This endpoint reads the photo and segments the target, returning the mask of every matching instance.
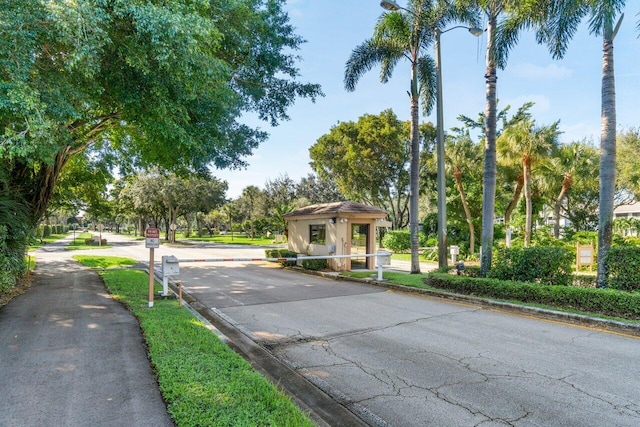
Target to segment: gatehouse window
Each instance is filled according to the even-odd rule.
[[[326,238],[326,225],[322,224],[317,225],[310,225],[310,243],[315,244],[325,244]]]

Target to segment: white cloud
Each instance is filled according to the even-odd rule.
[[[563,125],[561,121],[560,129],[563,133],[559,136],[561,141],[567,143],[574,141],[580,141],[584,139],[592,142],[599,143],[600,135],[600,124],[597,120],[594,122],[581,122],[567,125]]]
[[[573,74],[573,70],[567,68],[553,63],[546,66],[542,66],[530,63],[517,63],[512,70],[517,77],[534,80],[559,80],[571,77]]]

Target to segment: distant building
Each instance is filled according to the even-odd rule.
[[[306,255],[337,255],[370,254],[375,252],[376,226],[381,224],[383,219],[388,215],[386,211],[360,203],[349,201],[320,204],[307,206],[284,215],[288,225],[288,240],[289,250]],[[332,270],[341,271],[359,268],[373,269],[375,264],[374,257],[357,257],[353,258],[344,258],[330,259],[328,263]]]
[[[633,218],[640,219],[640,202],[633,202],[635,203],[618,206],[614,210],[614,219],[621,218]]]

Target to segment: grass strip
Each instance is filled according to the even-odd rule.
[[[147,346],[152,365],[156,371],[161,392],[167,404],[168,411],[178,426],[313,426],[312,422],[291,400],[264,377],[253,370],[249,363],[223,343],[186,309],[179,307],[176,300],[156,300],[153,308],[148,309],[148,273],[135,270],[113,270],[105,269],[100,272],[109,291],[114,298],[125,303],[139,320]],[[104,266],[125,265],[130,261],[110,259],[91,260],[91,257],[82,257],[82,263]],[[157,292],[161,287],[156,284]]]
[[[32,239],[29,243],[29,250],[33,250],[41,248],[47,244],[52,243],[63,238],[67,236],[67,234],[52,234],[46,237]]]
[[[183,234],[178,233],[175,238],[188,241],[207,242],[225,244],[250,245],[255,246],[274,246],[274,239],[260,236],[254,238],[244,235],[236,235],[232,236],[228,234],[226,235],[204,236],[199,237],[195,236],[186,238]]]
[[[138,263],[135,259],[111,256],[99,256],[77,255],[73,255],[72,258],[78,261],[84,265],[88,267],[105,269],[112,268],[119,268],[128,267],[134,265]]]

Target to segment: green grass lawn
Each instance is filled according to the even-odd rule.
[[[73,255],[72,258],[78,261],[84,265],[89,267],[106,269],[111,268],[119,268],[128,267],[137,264],[137,261],[129,258],[118,257],[112,256],[99,256],[77,255]]]
[[[106,268],[100,272],[110,293],[117,299],[125,303],[139,320],[147,346],[152,365],[156,371],[161,392],[167,404],[168,411],[178,426],[313,426],[312,422],[292,401],[265,378],[253,370],[250,364],[223,343],[185,308],[178,306],[177,300],[155,300],[153,308],[148,308],[148,273],[137,270],[109,269],[107,268],[133,264],[134,260],[115,257],[96,257],[77,257],[84,265]],[[160,285],[156,283],[156,291],[160,290]]]
[[[181,233],[177,233],[176,240],[186,240],[227,244],[249,245],[260,246],[266,246],[275,245],[273,238],[267,238],[263,236],[257,236],[253,238],[244,234],[240,234],[230,235],[230,234],[210,236],[205,236],[199,237],[195,236],[186,238]]]
[[[47,244],[52,243],[63,238],[67,236],[67,234],[52,234],[48,236],[43,238],[42,237],[42,241],[39,239],[35,239],[29,242],[29,249],[32,250],[40,248],[46,245]]]

